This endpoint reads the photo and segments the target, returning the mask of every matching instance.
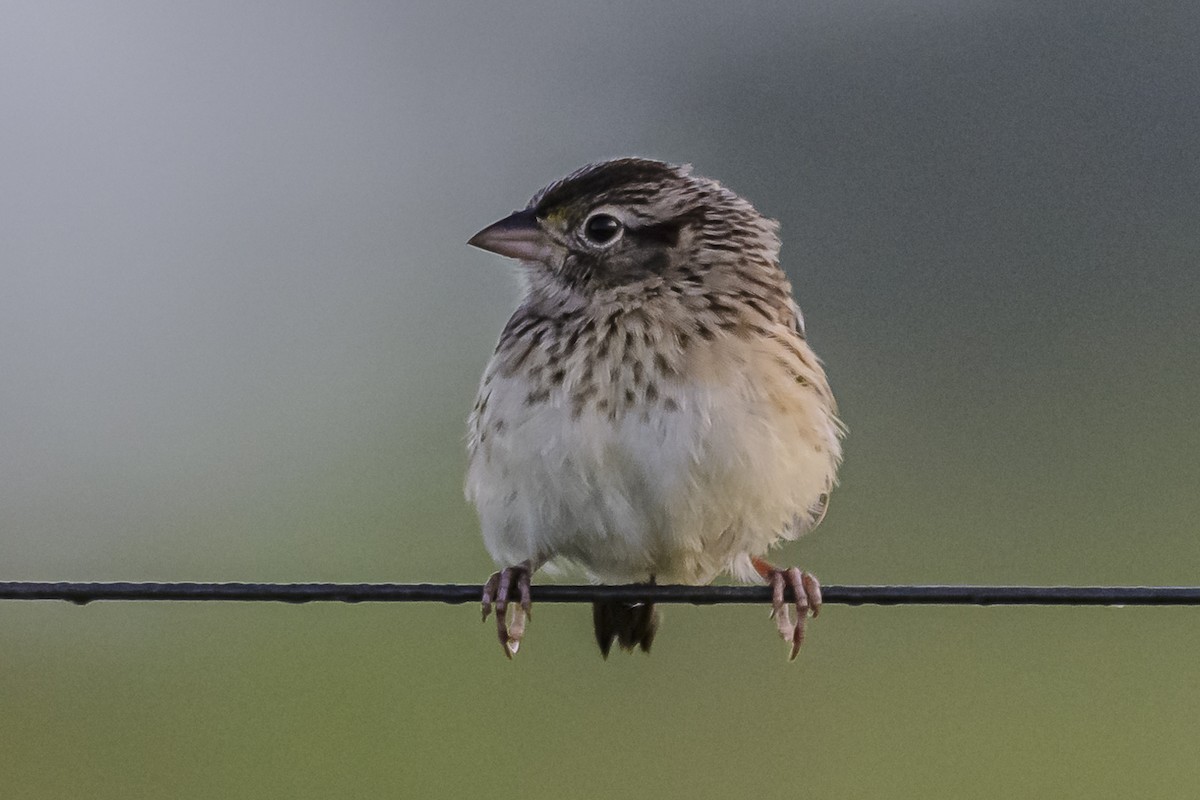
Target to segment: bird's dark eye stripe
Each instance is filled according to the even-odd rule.
[[[674,220],[636,228],[630,228],[628,232],[629,236],[645,242],[651,242],[673,247],[677,245],[682,223]]]

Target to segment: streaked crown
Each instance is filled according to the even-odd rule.
[[[760,215],[750,204],[715,181],[692,175],[690,167],[637,158],[623,158],[589,165],[546,187],[533,197],[527,207],[477,234],[470,243],[521,260],[544,277],[573,290],[588,292],[629,285],[659,277],[668,278],[674,267],[708,268],[733,259],[756,261],[774,267],[778,253],[777,223]]]

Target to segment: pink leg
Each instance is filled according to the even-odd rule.
[[[795,567],[787,568],[778,568],[759,558],[753,558],[752,562],[755,568],[768,582],[772,589],[772,616],[775,620],[780,636],[791,645],[789,660],[795,659],[804,640],[808,616],[817,617],[821,607],[821,596],[820,585],[816,577]],[[796,619],[792,621],[791,608],[786,602],[786,588],[792,589]]]

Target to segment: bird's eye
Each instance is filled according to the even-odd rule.
[[[621,224],[619,220],[609,214],[594,214],[585,222],[583,230],[585,237],[591,242],[598,245],[608,244],[614,240],[621,230]]]

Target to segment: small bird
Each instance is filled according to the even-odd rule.
[[[842,424],[822,365],[807,342],[803,320],[779,261],[778,223],[759,214],[751,204],[713,180],[693,175],[690,167],[637,158],[621,158],[586,166],[538,192],[525,208],[479,231],[468,244],[519,261],[525,294],[488,363],[469,422],[466,496],[476,506],[485,543],[499,569],[483,587],[483,618],[495,608],[500,642],[508,658],[518,651],[530,610],[530,575],[547,563],[575,565],[599,582],[707,584],[722,574],[771,584],[773,618],[793,660],[805,637],[806,620],[822,607],[817,578],[797,568],[779,568],[764,560],[769,548],[813,529],[824,517],[841,458]],[[596,640],[606,658],[615,640],[624,650],[649,649],[658,625],[653,604],[604,601],[593,604]],[[785,600],[788,587],[794,592],[795,621]]]

